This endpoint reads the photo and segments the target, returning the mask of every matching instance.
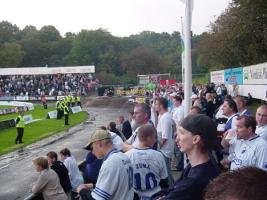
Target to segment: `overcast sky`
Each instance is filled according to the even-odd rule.
[[[60,32],[63,36],[67,32],[73,32],[78,33],[81,29],[86,29],[90,30],[95,29],[102,28],[106,29],[114,35],[119,36],[127,36],[132,34],[136,34],[145,30],[160,32],[172,32],[181,30],[181,18],[184,12],[184,4],[179,0],[0,0],[0,21],[5,20],[17,25],[21,29],[28,25],[32,25],[39,29],[45,25],[54,25]],[[194,5],[192,27],[194,34],[198,34],[208,30],[208,25],[218,17],[227,7],[231,0],[195,0]]]

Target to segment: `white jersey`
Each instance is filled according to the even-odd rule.
[[[113,145],[113,149],[114,148],[118,150],[122,150],[123,145],[124,143],[120,136],[119,137],[116,133],[112,132],[108,132],[110,133]]]
[[[267,124],[263,126],[257,126],[255,133],[259,135],[266,141],[267,141]]]
[[[174,106],[172,115],[173,119],[178,126],[184,118],[184,108],[181,104],[179,107],[175,107]]]
[[[95,189],[92,192],[92,197],[96,200],[117,200],[121,199],[126,200],[132,200],[134,195],[133,184],[133,170],[130,159],[123,153],[116,150],[113,150],[104,157],[104,160],[100,170],[98,178]]]
[[[141,200],[143,199],[147,199],[153,195],[161,190],[161,188],[159,184],[161,179],[166,179],[168,176],[166,164],[163,156],[162,153],[157,151],[150,148],[143,149],[139,149],[135,148],[125,153],[130,159],[133,166],[134,176],[134,187],[135,191],[139,196]]]
[[[140,126],[138,126],[132,134],[131,136],[126,142],[134,147],[138,147],[137,148],[139,147],[139,142],[140,144],[139,139],[137,136],[138,130],[142,125]],[[146,124],[153,125],[152,123],[148,121]]]
[[[230,169],[233,170],[242,167],[248,166],[252,166],[267,170],[267,142],[260,137],[260,136],[256,135],[256,136],[248,140],[240,140],[234,139],[232,150],[228,158],[231,162],[231,166]]]
[[[126,142],[134,147],[139,147],[139,138],[137,137],[137,133],[140,126],[137,128],[136,129],[131,136]]]
[[[171,158],[174,152],[174,134],[176,125],[175,124],[170,113],[167,112],[160,116],[157,127],[158,138],[159,142],[161,139],[165,139],[167,140],[163,146],[159,149],[166,157]]]
[[[69,175],[72,188],[73,189],[71,190],[76,192],[76,190],[80,184],[83,184],[83,178],[80,172],[76,161],[74,157],[72,155],[71,157],[67,157],[63,162],[64,162],[64,164],[68,170],[68,173]]]

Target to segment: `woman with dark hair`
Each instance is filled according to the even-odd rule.
[[[215,122],[207,116],[200,114],[195,114],[193,115],[188,115],[181,123],[177,130],[176,144],[177,144],[181,151],[187,155],[189,162],[188,166],[184,169],[181,176],[168,191],[162,191],[156,195],[155,194],[153,199],[161,200],[165,199],[172,200],[176,199],[183,200],[203,200],[203,193],[205,188],[211,180],[219,175],[219,171],[217,167],[211,160],[208,153],[212,150],[217,150],[222,148],[216,137],[216,126]]]
[[[64,192],[69,196],[71,192],[71,185],[68,173],[68,171],[64,164],[60,161],[58,159],[57,153],[53,151],[51,151],[47,153],[47,157],[48,163],[51,169],[53,169],[57,174],[60,180],[60,183],[63,188]]]

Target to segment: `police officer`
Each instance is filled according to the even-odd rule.
[[[66,105],[65,101],[66,100],[62,99],[60,101],[60,120],[64,114],[64,105]]]
[[[15,144],[20,144],[24,142],[22,142],[23,132],[24,134],[25,121],[23,117],[23,113],[21,112],[19,112],[19,114],[16,120],[17,136],[15,142]]]
[[[65,120],[65,125],[69,125],[68,121],[69,117],[69,109],[67,105],[66,107],[65,103],[63,108],[64,112]]]
[[[80,96],[76,96],[75,100],[76,98],[76,105],[81,107],[81,100]]]
[[[74,107],[75,105],[76,100],[74,96],[72,94],[71,97],[71,106]]]
[[[61,105],[61,100],[58,100],[56,103],[57,114],[57,118],[58,120],[61,119],[61,109],[60,111]]]

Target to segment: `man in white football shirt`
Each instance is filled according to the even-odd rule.
[[[156,133],[155,128],[151,125],[146,124],[142,126],[138,129],[139,147],[134,148],[125,153],[130,159],[133,166],[134,178],[134,189],[140,200],[151,199],[152,196],[163,188],[168,189],[168,175],[166,166],[164,158],[161,152],[151,149],[155,143],[156,139]]]
[[[267,140],[267,105],[262,105],[257,109],[256,114],[256,119],[257,123],[256,134],[260,135],[266,142]]]
[[[168,111],[168,102],[167,100],[163,98],[158,98],[160,99],[156,99],[155,106],[156,109],[159,113],[159,119],[157,127],[157,131],[158,139],[159,150],[163,153],[168,171],[169,185],[173,185],[173,179],[171,171],[171,159],[174,153],[174,145],[175,141],[174,139],[174,135],[176,128],[176,126],[171,114]]]
[[[184,106],[183,108],[182,103],[183,99],[179,96],[174,96],[173,98],[173,102],[174,106],[172,115],[173,117],[174,122],[175,120],[176,125],[179,125],[180,123],[184,118]]]
[[[260,137],[259,135],[255,134],[256,126],[256,121],[254,117],[250,116],[243,115],[238,117],[236,123],[236,138],[231,139],[235,141],[231,144],[233,150],[230,154],[228,158],[231,162],[230,169],[233,170],[242,167],[248,166],[252,166],[260,168],[267,170],[267,142]]]
[[[127,200],[132,200],[134,195],[133,184],[133,170],[130,159],[123,153],[117,150],[113,149],[112,139],[111,138],[110,133],[104,130],[98,130],[93,134],[92,134],[87,145],[86,145],[98,159],[103,158],[103,163],[100,170],[96,185],[90,183],[80,185],[77,190],[82,198],[84,200],[116,200],[120,199]],[[92,190],[92,192],[89,191]]]

